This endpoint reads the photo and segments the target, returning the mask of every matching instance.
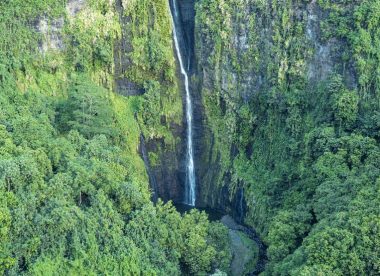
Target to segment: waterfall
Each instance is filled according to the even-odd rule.
[[[185,203],[189,205],[194,206],[196,201],[195,188],[196,184],[195,177],[194,161],[193,144],[193,118],[192,101],[190,93],[188,72],[186,71],[182,56],[178,37],[180,34],[176,25],[180,22],[177,6],[176,0],[171,0],[172,7],[171,10],[172,21],[173,31],[173,35],[176,52],[180,67],[181,73],[183,76],[186,93],[186,110],[187,132],[187,145],[186,168],[186,172]],[[190,61],[188,61],[187,69],[190,65]]]

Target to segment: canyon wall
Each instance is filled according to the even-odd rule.
[[[196,80],[197,93],[201,94],[205,114],[203,122],[206,129],[201,141],[202,149],[199,159],[200,204],[235,212],[239,197],[247,183],[245,184],[238,167],[252,158],[260,158],[264,169],[268,172],[276,170],[273,159],[288,159],[292,157],[287,144],[279,140],[280,136],[286,140],[302,134],[301,103],[297,97],[310,98],[318,97],[316,89],[334,74],[340,74],[349,89],[357,88],[357,79],[353,59],[345,57],[348,46],[346,39],[336,36],[325,37],[321,29],[331,12],[314,1],[287,1],[283,2],[243,1],[229,1],[199,1],[197,5],[196,26],[195,31],[197,71]],[[245,199],[251,210],[260,208],[256,192],[251,190]],[[272,126],[275,137],[263,130],[263,125]],[[290,126],[290,120],[294,120],[294,125]]]
[[[194,79],[194,85],[201,96],[203,115],[201,119],[203,131],[198,143],[203,147],[198,156],[199,196],[198,204],[227,211],[255,228],[268,247],[267,275],[313,275],[336,271],[343,274],[356,273],[341,263],[348,259],[339,252],[340,261],[334,263],[330,257],[323,262],[313,257],[331,253],[331,249],[313,247],[321,236],[331,238],[331,226],[355,234],[355,223],[334,225],[340,215],[356,217],[357,205],[360,189],[372,189],[375,178],[368,179],[357,186],[348,181],[364,173],[366,164],[370,163],[366,150],[360,149],[367,142],[373,145],[379,142],[378,128],[379,93],[378,60],[378,12],[372,8],[379,5],[377,1],[314,1],[204,0],[196,2],[195,45],[196,73]],[[357,253],[364,267],[370,271],[368,256]],[[353,157],[355,151],[361,157]],[[338,185],[344,189],[337,192]],[[344,169],[336,164],[344,164]]]

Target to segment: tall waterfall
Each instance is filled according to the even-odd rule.
[[[186,176],[185,199],[185,203],[194,207],[196,199],[195,189],[196,185],[195,176],[194,164],[193,141],[193,118],[192,101],[190,93],[188,72],[185,68],[183,57],[181,51],[178,37],[182,35],[178,30],[177,26],[180,22],[176,0],[171,0],[171,10],[173,30],[174,43],[180,67],[181,73],[183,76],[186,93],[186,110],[187,132],[187,147],[186,170]],[[189,58],[187,67],[189,70],[190,62]]]

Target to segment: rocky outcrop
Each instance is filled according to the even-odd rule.
[[[315,51],[314,55],[309,63],[308,67],[307,76],[310,81],[322,80],[326,79],[332,73],[333,69],[334,62],[333,61],[332,52],[334,41],[330,41],[322,44],[320,40],[320,25],[319,23],[323,14],[321,10],[318,6],[315,0],[313,0],[307,7],[307,18],[306,35],[311,44],[313,44]]]
[[[42,34],[43,38],[40,42],[39,47],[40,52],[45,53],[49,50],[55,51],[64,49],[64,45],[62,36],[61,32],[64,25],[64,21],[63,17],[57,19],[49,20],[48,18],[42,17],[37,21],[36,27],[37,31]]]
[[[130,30],[127,25],[131,20],[125,14],[125,7],[123,6],[121,1],[116,1],[116,4],[122,28],[122,35],[120,39],[115,42],[114,49],[114,90],[119,94],[125,96],[129,96],[142,95],[144,91],[143,87],[132,81],[126,76],[126,72],[131,65],[131,60],[129,56],[132,51],[131,39],[131,35]]]
[[[35,26],[36,31],[42,34],[42,39],[39,44],[39,51],[45,55],[48,51],[59,51],[64,50],[65,47],[62,33],[65,22],[64,17],[55,18],[53,19],[42,16],[36,21]],[[74,18],[80,11],[84,9],[86,2],[85,0],[69,0],[66,5],[66,10],[68,18]]]
[[[86,0],[69,0],[67,3],[66,8],[67,12],[70,17],[74,17],[84,8],[86,4]]]
[[[322,38],[321,23],[329,14],[321,9],[316,0],[312,0],[306,7],[307,14],[306,33],[306,37],[313,49],[313,54],[308,61],[307,70],[307,76],[309,83],[314,84],[327,80],[332,73],[339,72],[343,77],[347,85],[352,89],[357,88],[357,79],[353,63],[349,61],[347,68],[343,68],[346,63],[343,59],[345,41],[340,40],[334,37],[329,39],[326,41]]]

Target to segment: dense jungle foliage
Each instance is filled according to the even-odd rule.
[[[152,166],[159,166],[162,152],[177,147],[182,141],[172,133],[171,126],[182,124],[182,101],[172,42],[172,30],[167,0],[0,0],[0,275],[206,275],[216,271],[229,273],[232,256],[228,229],[219,223],[209,221],[206,214],[195,210],[185,214],[178,213],[171,203],[152,203],[146,168],[139,154],[140,133],[148,139],[159,141],[156,152],[148,152]],[[202,182],[205,192],[226,188],[232,197],[239,189],[243,191],[247,208],[245,223],[255,228],[267,247],[267,263],[263,275],[380,275],[380,0],[196,0],[196,67],[192,81],[202,98],[208,153],[218,170],[212,179]],[[114,78],[128,78],[144,91],[142,96],[122,96],[116,93]],[[115,76],[115,60],[126,60],[128,69],[119,76]],[[116,44],[127,40],[128,55],[124,56]],[[219,193],[202,196],[211,198]]]
[[[197,54],[203,75],[200,81],[205,107],[206,119],[214,137],[213,158],[222,165],[215,185],[227,185],[232,195],[239,187],[244,189],[248,210],[246,222],[256,228],[268,246],[268,263],[264,275],[380,275],[380,48],[380,1],[376,0],[320,0],[314,1],[204,0],[197,2],[196,32]],[[317,65],[324,70],[326,77],[317,74]],[[326,52],[335,58],[328,61]]]
[[[138,153],[140,130],[172,140],[165,126],[156,120],[158,112],[163,116],[181,118],[173,99],[180,99],[174,76],[174,58],[172,54],[170,23],[167,18],[157,17],[153,28],[147,22],[148,14],[168,12],[167,1],[127,1],[131,6],[125,10],[112,1],[87,0],[85,6],[70,7],[68,1],[42,0],[0,1],[0,275],[177,275],[183,272],[194,274],[210,272],[217,268],[228,271],[230,258],[226,228],[218,223],[210,223],[205,213],[194,211],[184,215],[179,214],[170,203],[153,205],[144,164]],[[125,73],[141,77],[140,81],[148,92],[143,96],[123,97],[113,93],[113,45],[121,36],[120,13],[130,14],[132,10],[140,17],[127,26],[134,35],[133,47],[149,47],[135,52],[132,69]]]

